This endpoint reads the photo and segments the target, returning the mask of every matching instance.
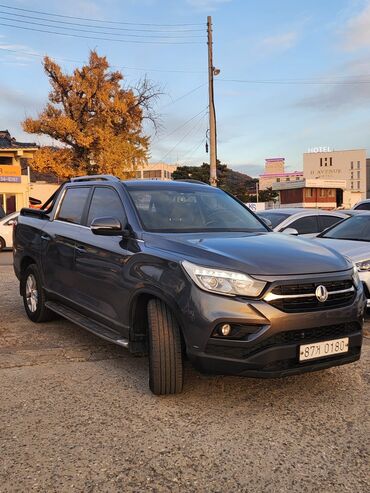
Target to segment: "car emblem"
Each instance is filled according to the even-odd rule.
[[[323,303],[327,301],[329,293],[326,287],[322,285],[319,285],[316,289],[315,294],[317,298],[318,301]]]

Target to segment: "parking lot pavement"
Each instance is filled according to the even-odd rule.
[[[202,376],[187,365],[184,394],[160,398],[149,394],[147,383],[147,362],[99,339],[64,320],[35,325],[26,319],[11,266],[0,266],[0,379],[1,385],[0,424],[0,492],[69,492],[164,491],[323,492],[370,492],[369,466],[370,340],[366,337],[361,362],[320,372],[276,380]]]

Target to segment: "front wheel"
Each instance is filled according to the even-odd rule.
[[[152,392],[157,395],[161,395],[181,393],[183,385],[183,368],[180,329],[174,318],[172,313],[164,303],[157,299],[151,299],[148,304],[148,310],[149,368],[149,385]]]
[[[30,320],[36,323],[44,322],[52,319],[55,315],[45,306],[46,298],[45,293],[43,289],[39,272],[36,265],[34,264],[28,266],[22,277],[22,284],[21,288],[24,306],[27,315]]]

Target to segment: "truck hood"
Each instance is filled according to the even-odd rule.
[[[344,257],[334,250],[326,247],[320,242],[298,238],[282,234],[265,232],[267,233],[221,233],[193,234],[181,234],[151,235],[150,241],[146,242],[150,246],[171,252],[176,257],[180,259],[187,259],[191,262],[215,267],[231,269],[257,276],[276,276],[329,273],[347,270],[352,266]]]
[[[360,241],[345,240],[326,238],[316,238],[315,241],[320,242],[321,245],[331,248],[348,257],[353,261],[358,261],[370,259],[370,242]]]

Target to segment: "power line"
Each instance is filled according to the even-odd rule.
[[[204,83],[194,88],[181,96],[161,107],[159,110],[160,111],[172,105],[190,95],[206,85],[206,83]]]
[[[204,74],[204,71],[179,70],[173,69],[147,68],[132,67],[130,66],[115,65],[111,64],[110,67],[115,68],[129,70],[134,70],[146,72],[161,72],[172,73],[195,74]],[[29,52],[22,50],[11,49],[0,46],[0,50],[12,53],[17,53],[33,57],[44,58],[45,55],[42,55],[37,53]],[[86,63],[86,61],[66,58],[56,57],[51,55],[47,55],[54,60],[58,60],[62,62],[66,62],[82,64]]]
[[[124,33],[95,31],[90,29],[82,29],[78,27],[77,28],[66,26],[60,26],[62,25],[55,26],[41,22],[28,21],[16,19],[13,19],[8,17],[0,16],[0,19],[6,21],[15,22],[28,25],[34,25],[49,28],[54,28],[61,29],[67,31],[75,31],[85,33],[104,35],[113,36],[120,36],[140,38],[146,38],[181,39],[186,39],[201,38],[204,36],[198,35],[187,35],[149,34],[140,34]]]
[[[189,131],[185,133],[181,139],[162,157],[160,161],[162,161],[177,148],[177,146],[181,144],[185,139],[187,137],[195,130],[204,117],[204,115],[202,115],[200,119],[197,121],[195,125],[191,127]]]
[[[155,40],[151,41],[135,40],[126,40],[120,39],[104,38],[96,36],[89,36],[81,35],[70,33],[61,33],[56,31],[44,30],[35,28],[31,28],[23,26],[19,26],[10,24],[0,23],[0,26],[11,27],[28,31],[39,32],[69,37],[88,39],[98,40],[105,41],[110,41],[123,43],[142,44],[160,44],[167,45],[176,44],[180,45],[193,44],[201,44],[200,42],[192,41],[165,41]]]
[[[369,84],[370,80],[355,80],[351,79],[345,80],[339,80],[335,81],[322,79],[323,80],[315,79],[310,80],[308,79],[278,79],[274,80],[252,79],[247,80],[235,79],[217,79],[217,81],[224,82],[246,83],[249,84],[265,84],[288,85],[342,85],[365,84]]]
[[[81,20],[100,23],[105,23],[121,25],[129,25],[146,26],[169,27],[192,26],[204,26],[200,23],[195,24],[195,23],[168,24],[142,23],[138,23],[115,21],[105,21],[98,19],[73,16],[58,14],[42,11],[27,9],[18,7],[14,7],[0,3],[0,7],[12,10],[34,13],[39,14],[46,16],[50,16],[55,17],[72,19]]]
[[[45,18],[34,16],[27,15],[0,10],[0,14],[10,15],[14,17],[19,17],[27,19],[40,20],[54,23],[58,24],[62,24],[74,26],[86,27],[90,27],[98,29],[107,29],[117,31],[127,31],[148,32],[161,33],[165,32],[174,34],[183,33],[204,32],[204,29],[171,29],[165,28],[165,30],[161,29],[148,29],[130,28],[114,27],[103,25],[89,24],[72,22]]]
[[[183,123],[179,126],[174,129],[168,134],[165,134],[167,135],[161,137],[159,141],[156,142],[157,144],[165,139],[166,139],[184,127],[189,123],[195,119],[200,115],[202,114],[204,116],[203,114],[208,111],[208,107],[204,108],[198,113]]]

